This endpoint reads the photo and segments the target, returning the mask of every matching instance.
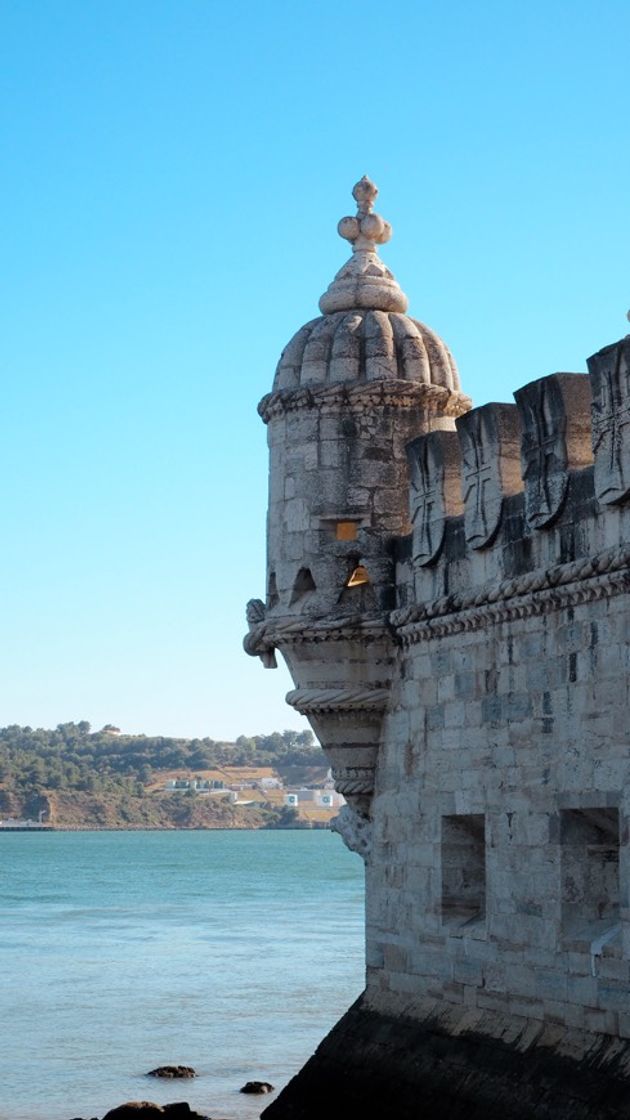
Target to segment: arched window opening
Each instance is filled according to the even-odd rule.
[[[278,604],[279,598],[277,587],[276,575],[273,571],[269,573],[268,585],[267,604],[269,609],[273,609]]]
[[[316,590],[316,585],[309,568],[301,568],[298,572],[294,583],[290,603],[292,605],[301,599],[305,595]]]
[[[346,588],[353,588],[363,586],[370,583],[369,575],[366,568],[359,563],[353,570],[346,584]]]

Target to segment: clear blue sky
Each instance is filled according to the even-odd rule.
[[[628,0],[457,2],[215,2],[196,0],[2,0],[0,34],[3,263],[1,323],[0,568],[0,721],[49,726],[71,718],[116,723],[128,731],[225,737],[304,725],[283,702],[289,676],[267,671],[241,652],[245,601],[263,594],[267,458],[265,430],[255,411],[284,343],[314,313],[320,295],[348,253],[335,231],[337,219],[351,210],[350,187],[366,171],[380,186],[378,209],[395,227],[383,255],[411,299],[410,311],[442,334],[458,360],[464,387],[477,401],[508,400],[515,387],[555,370],[583,370],[586,356],[625,333],[630,302],[629,241],[630,101],[626,59],[630,19]]]

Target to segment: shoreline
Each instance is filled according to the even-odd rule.
[[[29,833],[36,834],[70,832],[219,832],[281,832],[330,831],[330,823],[308,823],[286,826],[271,826],[251,827],[237,826],[232,827],[194,826],[161,826],[139,825],[113,826],[73,826],[69,825],[57,826],[48,826],[40,828],[26,827],[18,827],[4,828],[0,825],[0,833]]]

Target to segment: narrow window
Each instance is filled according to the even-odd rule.
[[[308,593],[316,590],[316,586],[313,577],[309,568],[301,568],[298,572],[294,584],[290,602],[291,606]]]
[[[279,599],[277,587],[276,575],[273,571],[269,573],[268,586],[267,604],[269,609],[274,608],[278,603]]]
[[[606,807],[565,810],[561,815],[562,932],[565,938],[588,942],[596,956],[601,954],[604,944],[615,938],[620,931],[619,846],[619,809]]]
[[[447,816],[442,818],[442,911],[443,923],[456,929],[485,919],[486,901],[485,832],[485,819],[483,814]]]

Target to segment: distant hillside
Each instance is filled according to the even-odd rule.
[[[53,730],[11,726],[0,729],[0,817],[37,817],[41,811],[47,821],[62,828],[247,828],[300,826],[295,812],[272,798],[269,802],[258,797],[255,804],[235,805],[220,797],[199,797],[188,791],[164,792],[166,776],[176,773],[201,776],[210,771],[237,768],[273,767],[278,774],[286,773],[292,781],[303,782],[310,775],[321,774],[325,760],[310,731],[274,733],[267,736],[239,737],[235,743],[218,742],[209,738],[188,740],[172,738],[122,735],[112,724],[94,733],[87,722],[60,724]]]

